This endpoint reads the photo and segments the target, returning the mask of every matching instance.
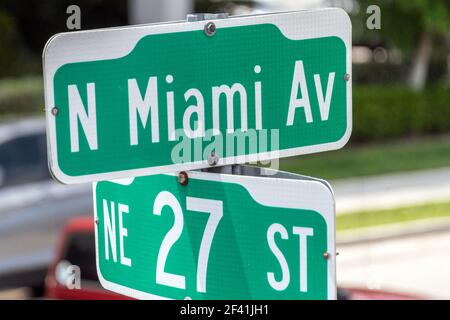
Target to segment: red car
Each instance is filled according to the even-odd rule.
[[[102,288],[98,280],[96,268],[94,223],[92,218],[88,217],[80,217],[69,220],[63,230],[58,247],[56,251],[56,255],[47,273],[45,284],[45,298],[56,299],[105,300],[126,300],[132,298],[117,294]],[[379,290],[372,290],[360,288],[338,288],[338,300],[404,300],[421,299],[418,296],[388,292]],[[69,289],[66,284],[67,282],[67,273],[65,272],[70,265],[75,265],[79,266],[81,273],[80,289]]]
[[[49,268],[45,281],[45,288],[44,297],[51,299],[80,300],[125,300],[131,298],[108,291],[102,288],[99,282],[97,275],[95,259],[95,244],[94,223],[92,218],[88,217],[80,217],[69,220],[62,232],[54,260]],[[66,285],[68,275],[66,271],[70,265],[75,265],[79,267],[80,273],[80,289],[71,289]]]

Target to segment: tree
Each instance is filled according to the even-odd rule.
[[[395,46],[401,49],[411,57],[411,62],[408,78],[408,83],[413,89],[418,90],[422,89],[426,83],[427,74],[434,46],[438,38],[445,37],[450,35],[450,0],[435,0],[431,1],[423,0],[364,0],[359,2],[360,12],[357,18],[359,26],[363,20],[368,18],[365,10],[369,5],[374,4],[379,6],[381,10],[381,29],[378,31],[364,30],[364,37],[373,32],[375,37],[380,36],[392,43]]]
[[[0,76],[6,75],[10,76],[14,71],[13,69],[17,61],[17,56],[16,51],[18,47],[17,33],[16,26],[12,17],[5,12],[0,9],[0,30],[2,30],[0,34]]]

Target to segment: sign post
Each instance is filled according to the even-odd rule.
[[[283,172],[265,177],[266,170],[253,167],[239,167],[240,174],[229,174],[191,171],[182,177],[174,174],[164,174],[95,183],[93,188],[96,225],[96,250],[98,275],[102,285],[107,289],[136,298],[147,299],[336,299],[335,258],[335,229],[334,198],[331,190],[326,182]]]
[[[188,17],[188,21],[57,34],[49,40],[43,52],[49,168],[55,179],[64,183],[93,182],[97,272],[101,283],[106,289],[132,297],[148,299],[336,299],[335,244],[335,206],[333,193],[329,185],[323,180],[241,164],[338,149],[347,143],[352,129],[351,25],[349,17],[342,9],[328,9],[212,19],[209,15]]]
[[[351,25],[348,15],[341,9],[318,10],[236,17],[207,21],[180,22],[106,29],[58,34],[49,40],[43,54],[47,128],[50,169],[55,178],[64,183],[78,183],[209,167],[211,163],[223,165],[258,161],[337,149],[345,145],[351,134]]]

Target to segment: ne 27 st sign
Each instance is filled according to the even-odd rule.
[[[347,14],[339,9],[321,10],[238,17],[209,21],[183,22],[66,33],[57,35],[50,39],[44,51],[45,97],[50,168],[55,178],[63,183],[76,183],[207,167],[213,164],[220,165],[264,160],[341,148],[347,141],[351,131],[351,25]],[[207,23],[215,25],[209,29]]]
[[[198,172],[189,172],[188,185],[180,185],[176,174],[162,174],[94,183],[94,200],[97,270],[101,284],[106,289],[137,298],[146,299],[336,299],[335,252],[335,227],[334,198],[331,190],[325,182],[311,179],[246,176]]]

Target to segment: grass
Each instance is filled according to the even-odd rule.
[[[384,225],[395,223],[407,222],[416,220],[450,216],[450,202],[445,203],[436,203],[417,206],[383,210],[362,212],[340,215],[336,216],[336,228],[338,232],[351,229]]]
[[[450,166],[450,135],[442,136],[410,139],[386,143],[379,143],[360,146],[347,146],[339,150],[310,155],[281,159],[280,166],[281,170],[328,179],[334,179],[361,176],[377,175],[402,171],[409,171]]]

